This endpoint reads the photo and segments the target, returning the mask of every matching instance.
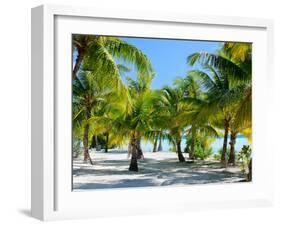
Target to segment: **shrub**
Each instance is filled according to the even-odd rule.
[[[199,159],[204,160],[210,157],[213,153],[213,152],[212,148],[209,148],[205,150],[201,145],[197,145],[196,144],[195,149],[194,155],[195,159]]]
[[[169,146],[169,151],[174,152],[176,152],[177,151],[175,146],[173,144],[170,148]]]
[[[206,147],[208,146],[204,145],[205,143],[203,138],[198,138],[195,143],[194,150],[194,157],[195,159],[199,159],[204,160],[211,156],[213,153],[213,151],[211,147]],[[186,141],[186,146],[184,150],[185,153],[189,153],[190,151],[190,147],[192,139],[191,136],[187,136]]]
[[[82,153],[83,151],[81,147],[81,141],[77,140],[73,141],[73,156],[74,158],[78,158]]]
[[[223,148],[222,148],[218,150],[218,152],[213,155],[213,158],[218,161],[222,160],[221,159],[222,152]],[[230,150],[228,147],[227,149],[227,158],[228,160],[230,154]]]
[[[242,149],[239,151],[237,157],[238,161],[240,164],[243,172],[246,172],[247,169],[249,172],[249,167],[251,159],[252,150],[249,145],[243,145]]]

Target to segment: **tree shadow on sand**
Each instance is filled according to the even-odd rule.
[[[74,189],[97,189],[116,188],[139,187],[157,186],[180,185],[196,184],[219,183],[227,183],[243,181],[244,177],[244,174],[240,172],[232,172],[225,170],[219,162],[197,161],[190,163],[180,163],[174,158],[166,159],[164,161],[147,158],[146,159],[139,161],[139,172],[132,172],[128,171],[129,162],[128,159],[116,160],[99,160],[92,166],[85,164],[80,167],[73,170],[74,182]],[[81,176],[92,177],[85,183],[80,182],[75,178],[80,178]]]

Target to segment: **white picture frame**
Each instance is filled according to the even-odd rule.
[[[271,205],[273,201],[273,179],[270,175],[273,168],[273,150],[266,149],[268,140],[266,138],[267,130],[266,121],[270,102],[266,102],[265,95],[270,95],[273,75],[271,70],[273,53],[273,25],[272,20],[246,18],[188,15],[145,12],[122,11],[94,9],[79,7],[48,5],[44,5],[32,9],[32,161],[31,212],[33,217],[43,220],[50,220],[138,214],[166,212],[175,212],[200,209],[246,207]],[[253,147],[254,151],[253,182],[249,183],[210,185],[195,185],[187,187],[165,187],[100,190],[95,190],[84,192],[72,192],[71,187],[71,149],[71,145],[69,133],[71,129],[71,101],[68,101],[71,90],[71,67],[69,67],[71,56],[71,46],[68,41],[71,33],[89,33],[150,37],[182,38],[204,40],[245,41],[253,42]],[[188,27],[191,34],[185,33]],[[65,76],[55,76],[61,73]]]

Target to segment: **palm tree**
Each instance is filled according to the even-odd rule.
[[[251,141],[251,130],[252,122],[251,124],[252,118],[252,84],[251,79],[244,83],[246,84],[241,91],[240,101],[237,106],[237,110],[236,112],[234,121],[231,126],[234,129],[231,129],[230,153],[229,162],[235,165],[235,148],[236,138],[239,131],[245,134],[245,131],[248,131],[247,135]],[[224,46],[225,51],[231,56],[232,61],[244,68],[247,69],[250,78],[251,78],[252,53],[252,45],[247,43],[226,43]]]
[[[139,141],[141,137],[145,135],[146,131],[150,131],[152,127],[153,123],[153,111],[154,113],[153,104],[154,100],[156,97],[154,93],[150,91],[146,91],[146,92],[136,98],[132,100],[132,111],[125,119],[123,125],[123,129],[129,130],[129,134],[130,140],[129,140],[131,148],[131,159],[129,169],[131,171],[138,171],[138,163],[137,165],[138,153],[140,152],[140,148]]]
[[[146,95],[146,93],[151,92],[151,82],[154,76],[154,74],[146,75],[139,73],[137,76],[137,80],[133,80],[132,78],[128,77],[127,78],[128,87],[130,94],[132,100],[136,99],[141,98],[142,95]],[[139,159],[144,158],[143,153],[141,146],[141,136],[138,136],[137,139],[137,147],[138,145],[137,152],[138,150],[137,157]],[[130,142],[129,147],[132,147]]]
[[[231,56],[231,60],[248,72],[248,80],[244,81],[243,83],[244,87],[241,91],[240,101],[237,105],[237,109],[235,117],[235,121],[234,123],[236,127],[248,128],[248,131],[251,131],[252,113],[252,84],[251,77],[252,55],[252,45],[248,43],[225,43],[224,48],[227,53]],[[250,134],[247,135],[250,136]]]
[[[163,150],[162,143],[162,131],[160,131],[160,134],[158,140],[159,138],[159,141],[157,149],[158,152]]]
[[[227,164],[226,153],[228,136],[231,122],[235,117],[243,121],[245,117],[238,116],[246,113],[239,106],[237,111],[237,104],[234,108],[233,102],[237,102],[237,96],[240,95],[242,87],[244,88],[246,83],[247,84],[251,83],[251,62],[247,54],[243,54],[246,60],[242,61],[237,59],[238,54],[233,57],[232,56],[235,47],[238,49],[238,44],[234,45],[231,43],[226,43],[218,53],[219,54],[199,53],[194,53],[187,58],[190,65],[194,65],[197,61],[208,70],[211,72],[211,76],[204,71],[198,71],[190,72],[198,75],[196,76],[201,78],[201,82],[205,89],[208,90],[208,98],[211,105],[209,107],[213,113],[217,111],[221,111],[223,115],[224,125],[224,135],[223,150],[221,158],[221,162]],[[250,47],[245,48],[245,44],[242,49],[247,49],[247,51],[251,49]],[[251,102],[247,101],[246,104],[251,106]],[[231,138],[236,140],[236,135]],[[218,106],[217,110],[215,110],[214,106]],[[246,114],[252,114],[248,110]],[[232,140],[231,144],[236,144]],[[247,100],[252,99],[248,96]],[[234,161],[232,157],[230,161]]]
[[[113,101],[109,101],[116,97],[116,90],[118,90],[120,94],[126,96],[127,92],[126,88],[122,85],[122,81],[120,80],[119,76],[109,76],[104,74],[99,71],[86,71],[82,70],[73,82],[73,121],[74,129],[78,128],[83,130],[84,161],[90,160],[91,165],[92,161],[89,154],[89,136],[94,130],[93,128],[95,124],[90,122],[90,119],[99,111],[108,106]]]
[[[157,150],[158,137],[156,133],[155,139],[154,137],[153,150],[152,152],[156,152]]]
[[[156,98],[155,93],[150,90],[147,90],[141,94],[143,95],[129,96],[130,100],[131,107],[130,111],[114,109],[113,114],[108,114],[99,116],[92,119],[98,124],[100,128],[107,128],[107,126],[110,126],[111,133],[112,138],[108,138],[114,143],[120,144],[129,141],[129,147],[131,154],[131,159],[129,167],[129,171],[138,171],[138,155],[141,151],[139,141],[141,137],[146,135],[146,132],[152,130],[154,109],[153,104]],[[104,130],[101,129],[100,132]]]
[[[207,104],[204,94],[200,86],[196,80],[196,76],[191,72],[184,78],[180,78],[175,81],[175,85],[179,88],[184,92],[184,96],[183,101],[188,106],[188,110],[186,114],[185,120],[189,126],[186,131],[187,135],[190,135],[191,137],[189,145],[190,146],[189,151],[189,158],[194,159],[195,148],[195,144],[197,140],[198,133],[214,137],[218,136],[217,132],[211,124],[210,125],[211,116],[207,114],[202,114],[202,110]]]
[[[163,108],[165,111],[165,106],[163,103],[163,90],[155,89],[153,91],[156,98],[154,100],[152,108],[154,109],[152,114],[151,117],[153,118],[152,129],[146,132],[144,137],[152,142],[153,142],[153,152],[158,152],[163,150],[162,144],[162,140],[168,138],[167,129],[166,122],[167,124],[167,116],[165,112],[164,114]]]
[[[154,143],[153,152],[158,152],[163,151],[162,142],[162,140],[164,135],[163,128],[162,129],[160,124],[156,125],[156,131],[155,129]],[[160,119],[155,115],[156,116],[154,121],[155,123],[156,124],[161,120],[156,121],[158,120],[156,119]],[[157,145],[158,142],[158,147]]]
[[[74,80],[75,79],[80,68],[82,64],[84,57],[88,54],[91,47],[94,47],[94,45],[96,42],[98,38],[97,36],[79,35],[73,35],[72,39],[73,43],[73,58],[77,54],[75,61],[75,62],[72,73],[72,80]]]
[[[131,63],[136,66],[138,72],[143,73],[150,73],[152,70],[150,62],[146,56],[138,49],[132,45],[116,37],[105,36],[87,35],[74,34],[72,39],[73,45],[73,56],[75,60],[73,67],[72,76],[73,81],[76,77],[82,65],[88,70],[92,70],[95,66],[95,71],[97,68],[105,73],[114,74],[118,74],[119,72],[115,59],[121,60],[127,63]],[[87,60],[87,66],[85,65],[86,63]]]
[[[228,162],[231,164],[235,165],[235,147],[237,135],[240,133],[245,134],[245,131],[247,131],[247,136],[251,138],[251,125],[252,127],[251,118],[251,100],[248,99],[250,94],[249,93],[249,89],[251,89],[248,84],[244,86],[240,86],[241,90],[240,89],[240,93],[237,93],[237,102],[234,107],[234,115],[232,120],[230,123],[230,154]]]
[[[152,127],[152,131],[146,131],[144,136],[145,138],[153,143],[153,147],[152,152],[157,152],[157,148],[158,140],[160,135],[160,131],[153,125]]]
[[[233,117],[233,109],[231,105],[231,99],[235,90],[230,87],[229,80],[226,74],[219,73],[219,72],[209,66],[208,67],[210,74],[206,72],[198,70],[192,70],[189,74],[196,78],[206,92],[207,94],[206,98],[207,104],[202,106],[201,110],[198,115],[199,118],[202,118],[203,116],[217,114],[219,111],[223,115],[224,129],[224,133],[223,150],[221,158],[221,163],[227,164],[226,154],[230,123]]]
[[[237,120],[244,121],[247,123],[251,122],[252,90],[252,81],[251,83],[252,75],[252,45],[249,43],[225,42],[221,49],[219,50],[217,54],[205,53],[207,52],[199,53],[194,53],[188,57],[188,64],[193,65],[197,62],[201,63],[202,66],[207,65],[211,66],[216,69],[222,73],[226,74],[232,87],[238,84],[246,85],[244,92],[244,97],[240,101],[241,105],[237,105],[237,113],[238,115]]]
[[[187,110],[187,106],[183,102],[184,94],[181,89],[173,88],[166,86],[161,91],[161,97],[159,109],[164,127],[168,130],[168,136],[170,140],[176,148],[177,154],[178,154],[178,158],[180,162],[185,162],[185,159],[182,153],[181,148],[181,143],[182,137],[184,133],[184,129],[186,126],[184,119],[184,115],[185,115]]]

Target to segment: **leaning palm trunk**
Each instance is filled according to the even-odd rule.
[[[89,125],[90,124],[86,124],[84,130],[83,142],[84,150],[84,162],[88,162],[86,161],[89,160],[91,165],[93,165],[93,163],[89,153],[88,142]]]
[[[237,133],[233,132],[231,132],[230,139],[230,153],[228,163],[234,165],[235,165],[235,148]]]
[[[158,138],[156,134],[154,141],[153,148],[153,152],[156,152],[157,150],[157,144]]]
[[[160,133],[158,148],[157,147],[157,151],[162,151],[163,150],[162,145],[162,137]]]
[[[138,171],[137,154],[138,150],[137,150],[138,148],[137,139],[135,135],[136,134],[134,134],[131,141],[131,159],[129,169],[129,171],[133,171],[137,172]]]
[[[221,163],[224,164],[225,167],[227,167],[227,144],[228,140],[229,126],[229,121],[225,119],[224,122],[224,136],[223,147],[221,157]]]
[[[176,145],[177,152],[178,156],[179,162],[185,162],[185,159],[181,151],[181,140],[177,140]]]

